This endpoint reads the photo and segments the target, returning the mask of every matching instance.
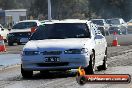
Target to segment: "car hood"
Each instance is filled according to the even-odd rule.
[[[30,32],[31,31],[30,27],[29,29],[13,29],[9,32],[11,33],[24,32]]]
[[[88,38],[81,38],[79,39],[54,39],[40,40],[32,40],[27,43],[24,48],[24,52],[25,51],[35,50],[36,52],[36,50],[41,52],[45,50],[58,50],[62,49],[60,50],[71,49],[80,49],[85,47],[86,41],[87,43],[87,44],[91,42],[92,41]]]

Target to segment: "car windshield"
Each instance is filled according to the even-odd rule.
[[[107,23],[110,24],[116,25],[120,25],[120,21],[117,19],[111,19],[107,20]]]
[[[39,26],[35,33],[31,36],[30,40],[36,40],[51,39],[57,39],[72,38],[90,38],[90,33],[88,29],[86,24],[84,23],[57,23],[55,24],[48,24]]]
[[[103,20],[92,20],[93,23],[99,25],[103,26],[104,25]]]
[[[38,26],[37,25],[37,23],[35,22],[21,22],[16,24],[11,28],[14,29],[24,29],[34,27]]]

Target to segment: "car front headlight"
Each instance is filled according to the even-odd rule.
[[[66,50],[65,49],[64,54],[81,54],[89,52],[86,50],[88,49],[83,48],[81,49],[72,49]]]
[[[36,55],[40,54],[39,51],[23,51],[23,55],[28,55],[26,56],[32,55]]]

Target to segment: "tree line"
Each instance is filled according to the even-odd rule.
[[[116,17],[120,18],[124,18],[126,20],[130,20],[132,16],[132,0],[51,0],[52,8],[52,18],[55,19],[68,19],[75,18],[84,19],[101,18],[114,18]],[[34,18],[38,18],[39,15],[43,15],[47,20],[47,10],[48,12],[47,0],[0,0],[0,8],[5,9],[9,9],[26,8],[28,11],[28,16],[33,16]]]

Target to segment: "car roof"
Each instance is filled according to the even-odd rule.
[[[39,25],[42,23],[38,20],[24,20],[22,21],[17,22],[13,25],[24,22],[36,22],[38,26]]]
[[[60,20],[43,20],[39,22],[45,23],[43,22],[49,22],[58,21]]]
[[[123,18],[112,18],[110,19],[105,19],[108,20],[118,20]]]
[[[52,21],[48,21],[42,24],[48,24],[61,23],[90,23],[90,21],[86,20],[73,19],[63,19],[65,20],[60,20]]]
[[[54,23],[87,23],[89,21],[85,20],[73,19],[67,19],[63,20],[62,20]]]
[[[52,24],[57,21],[60,21],[58,20],[42,20],[44,21],[40,21],[42,25],[45,24]]]
[[[90,19],[93,20],[106,20],[104,19]]]
[[[18,21],[21,22],[39,22],[39,20],[24,20],[22,21]]]

